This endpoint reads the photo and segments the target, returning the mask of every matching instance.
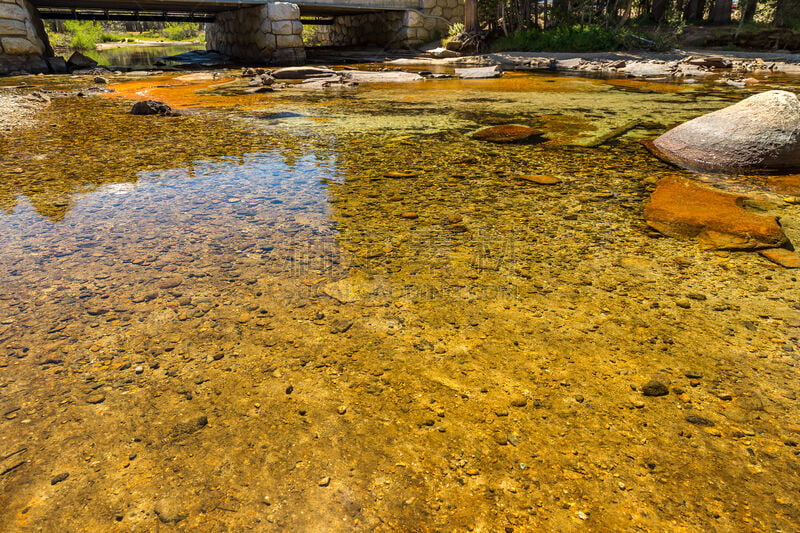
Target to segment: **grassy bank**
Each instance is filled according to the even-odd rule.
[[[137,40],[181,41],[204,41],[204,32],[201,24],[167,22],[156,27],[142,28],[143,31],[126,31],[123,25],[113,23],[106,25],[97,22],[85,21],[65,21],[50,28],[49,34],[51,42],[56,49],[67,50],[93,50],[98,43],[117,42],[131,42]]]

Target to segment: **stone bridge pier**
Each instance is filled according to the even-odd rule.
[[[453,23],[464,22],[464,0],[421,0],[418,6],[412,8],[363,14],[341,15],[335,17],[333,25],[317,26],[310,44],[321,46],[383,46],[397,48],[412,48],[447,36],[449,27]]]
[[[51,47],[42,22],[34,6],[27,0],[0,0],[0,74],[18,71],[38,72],[48,72],[50,68],[47,60],[53,56],[53,51]]]
[[[302,37],[303,27],[300,21],[300,10],[298,5],[285,2],[273,2],[265,5],[222,12],[216,16],[216,21],[206,25],[206,49],[217,51],[237,59],[267,63],[271,65],[297,65],[305,63],[305,51]]]

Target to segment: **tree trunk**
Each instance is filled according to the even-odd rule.
[[[630,18],[632,8],[633,0],[627,0],[626,2],[624,14],[618,23],[617,27],[621,27],[625,25]]]
[[[756,11],[757,10],[758,0],[747,0],[743,13],[742,17],[744,22],[747,23],[753,22]]]
[[[464,10],[465,24],[465,32],[478,32],[477,0],[465,0]]]
[[[731,24],[732,0],[716,0],[711,11],[711,22],[715,24]]]
[[[703,20],[706,4],[706,0],[690,0],[685,4],[684,15],[684,20],[691,22],[697,22]]]
[[[660,23],[666,20],[667,8],[668,3],[667,0],[653,0],[652,7],[650,12],[651,18],[654,22]]]
[[[569,4],[568,0],[553,0],[552,4],[550,24],[554,26],[565,23],[567,21],[569,13]]]
[[[776,7],[774,18],[774,25],[782,27],[790,27],[796,24],[800,23],[800,6],[796,0],[778,0]]]

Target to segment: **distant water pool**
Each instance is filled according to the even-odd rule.
[[[192,44],[169,44],[153,46],[144,45],[124,46],[117,48],[90,51],[85,54],[95,60],[102,65],[123,68],[149,68],[158,66],[159,58],[171,56],[200,49],[204,49],[204,45],[200,43]]]

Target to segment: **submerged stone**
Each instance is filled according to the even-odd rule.
[[[772,178],[768,180],[768,187],[773,191],[779,194],[782,194],[794,196],[800,196],[800,175],[791,175],[793,176],[788,176]]]
[[[741,195],[733,194],[701,186],[689,180],[681,178],[664,178],[658,184],[644,212],[645,219],[648,225],[667,236],[679,238],[697,238],[711,248],[718,249],[750,250],[754,249],[779,247],[787,242],[786,236],[775,217],[756,214],[744,209],[741,204],[748,197]]]
[[[561,180],[552,176],[542,175],[523,175],[521,176],[517,176],[517,179],[532,183],[543,185],[553,185],[557,184],[561,182]]]
[[[659,381],[655,380],[651,380],[646,384],[642,388],[642,392],[644,396],[648,396],[655,397],[668,395],[669,391],[666,385]]]
[[[157,502],[154,507],[154,512],[162,523],[176,523],[188,518],[188,512],[183,507],[178,499],[174,498],[166,498]]]
[[[473,139],[490,142],[503,143],[515,142],[525,140],[535,136],[542,135],[541,131],[525,126],[509,124],[510,125],[503,125],[487,127],[474,132],[471,136]]]
[[[769,91],[748,98],[733,105],[699,117],[674,128],[654,140],[653,145],[659,155],[673,164],[688,168],[711,170],[772,169],[800,168],[800,102],[795,94],[787,91]]]
[[[760,254],[771,261],[786,268],[800,268],[800,256],[795,252],[782,248],[771,249],[761,250]]]

